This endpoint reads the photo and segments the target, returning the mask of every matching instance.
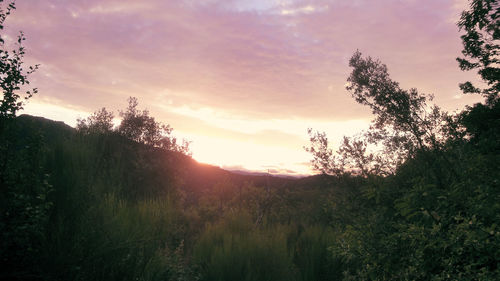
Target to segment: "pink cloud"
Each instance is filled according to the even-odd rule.
[[[379,58],[387,64],[392,75],[406,87],[416,87],[427,92],[435,92],[438,101],[451,108],[464,101],[452,98],[458,92],[457,83],[466,79],[468,75],[460,72],[454,60],[461,48],[458,31],[455,25],[448,20],[456,11],[450,1],[399,1],[393,0],[371,1],[294,1],[284,5],[262,5],[253,10],[236,1],[207,1],[202,5],[192,1],[61,1],[20,1],[12,20],[13,28],[26,31],[30,60],[43,64],[36,78],[41,95],[50,96],[70,105],[78,105],[91,110],[101,106],[121,102],[131,95],[138,96],[146,104],[168,88],[173,106],[208,107],[257,119],[282,118],[353,119],[367,116],[368,112],[355,105],[343,87],[349,71],[347,60],[357,48],[366,54]],[[295,12],[282,13],[284,9]]]

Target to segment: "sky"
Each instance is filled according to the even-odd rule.
[[[348,60],[356,50],[380,60],[387,65],[392,78],[400,83],[403,88],[417,88],[421,92],[435,95],[435,103],[449,111],[459,110],[478,99],[460,93],[458,83],[475,78],[474,74],[460,71],[455,60],[462,48],[457,22],[461,12],[468,6],[465,0],[244,0],[85,0],[25,0],[16,2],[17,8],[6,22],[6,32],[11,40],[20,29],[27,38],[24,44],[27,50],[25,60],[28,65],[40,64],[39,70],[30,76],[31,85],[40,90],[25,107],[25,113],[62,121],[74,127],[77,118],[83,118],[104,106],[118,117],[118,110],[125,109],[129,96],[138,97],[140,108],[147,108],[156,120],[172,125],[176,137],[189,139],[194,159],[224,168],[296,175],[312,174],[309,162],[312,157],[302,148],[308,145],[307,127],[326,132],[334,148],[344,135],[351,135],[367,128],[372,116],[368,109],[356,103],[344,88],[350,71]]]

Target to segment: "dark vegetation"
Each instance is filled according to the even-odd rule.
[[[430,104],[432,99],[414,89],[405,90],[389,77],[387,66],[356,51],[350,61],[352,69],[348,89],[358,102],[371,108],[375,118],[369,130],[344,140],[337,152],[333,152],[324,133],[310,131],[313,166],[323,174],[300,179],[235,174],[215,167],[200,164],[190,159],[188,142],[178,143],[169,126],[156,121],[147,111],[139,111],[137,99],[131,98],[127,110],[120,112],[121,124],[113,127],[113,114],[104,108],[85,119],[79,120],[76,130],[62,123],[25,115],[17,116],[25,100],[37,90],[26,90],[29,74],[38,67],[23,69],[22,33],[14,51],[9,51],[0,40],[0,83],[3,93],[0,109],[0,280],[500,280],[500,174],[499,36],[499,2],[474,0],[458,25],[464,30],[464,58],[458,59],[462,70],[477,69],[487,88],[480,89],[468,82],[461,85],[464,92],[482,94],[486,101],[466,108],[459,114],[449,114]],[[10,5],[0,12],[0,28],[14,6]]]

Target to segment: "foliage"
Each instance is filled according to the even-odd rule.
[[[379,61],[370,57],[363,59],[361,54],[358,50],[351,58],[349,64],[353,69],[348,79],[348,84],[347,88],[357,102],[370,108],[375,116],[368,137],[368,141],[375,142],[382,140],[382,144],[389,150],[385,153],[396,152],[398,155],[402,153],[412,157],[416,149],[423,149],[427,147],[437,148],[437,135],[435,131],[439,131],[439,126],[441,119],[441,113],[437,106],[427,107],[427,100],[433,97],[420,94],[416,89],[404,90],[400,88],[398,83],[390,79],[386,66]]]
[[[36,88],[19,93],[24,85],[29,85],[28,76],[38,69],[38,65],[33,66],[29,66],[27,71],[24,70],[24,66],[23,58],[25,54],[25,48],[22,44],[26,39],[23,33],[21,31],[16,40],[16,48],[11,51],[6,48],[6,44],[3,36],[0,36],[0,88],[1,86],[3,96],[0,102],[0,120],[4,120],[6,118],[11,118],[15,117],[17,112],[23,108],[24,101],[30,98],[38,92]],[[0,30],[3,30],[5,21],[15,7],[14,2],[11,2],[5,7],[0,8]],[[2,0],[0,4],[4,1]]]
[[[467,92],[480,92],[487,97],[486,104],[477,104],[454,116],[443,113],[436,107],[427,106],[428,97],[419,94],[415,89],[403,90],[389,76],[385,65],[368,57],[364,59],[357,51],[349,61],[353,70],[348,79],[348,88],[356,101],[371,108],[375,118],[369,130],[353,138],[345,138],[336,155],[328,146],[327,136],[323,133],[314,133],[310,129],[311,145],[307,150],[312,153],[315,168],[351,183],[347,189],[330,197],[328,217],[332,225],[343,229],[329,248],[333,257],[340,260],[344,280],[496,280],[500,278],[499,260],[500,236],[497,223],[499,219],[499,147],[498,140],[500,136],[498,92],[498,3],[494,1],[472,1],[470,10],[463,13],[459,26],[466,29],[463,54],[473,60],[459,59],[462,70],[478,68],[481,77],[490,87],[481,91],[468,84],[460,86]],[[382,148],[381,159],[371,152],[369,144]],[[383,173],[379,167],[389,167],[388,173]]]
[[[113,125],[114,114],[104,107],[94,113],[85,119],[78,118],[76,129],[81,133],[86,135],[91,134],[97,135],[108,134],[115,132],[133,141],[153,147],[157,147],[166,150],[180,152],[190,156],[189,146],[190,142],[183,140],[180,145],[172,134],[173,129],[167,124],[163,124],[156,121],[154,117],[150,116],[147,110],[140,111],[137,109],[138,101],[134,96],[128,99],[129,104],[126,110],[120,112],[121,121],[115,130]]]
[[[173,129],[168,125],[164,125],[155,121],[154,118],[149,116],[149,112],[146,110],[141,111],[137,110],[138,102],[136,98],[132,97],[128,99],[129,104],[126,110],[119,113],[123,120],[118,128],[118,132],[124,136],[134,141],[154,146],[159,146],[163,134],[169,135]]]
[[[114,113],[107,111],[105,107],[104,107],[99,110],[95,112],[90,116],[86,119],[77,119],[77,124],[76,129],[82,133],[87,134],[105,134],[110,133],[113,129],[113,123]]]
[[[340,276],[338,263],[329,255],[328,247],[335,239],[336,233],[328,227],[313,223],[312,216],[316,202],[305,198],[323,199],[325,190],[303,187],[303,192],[299,189],[278,189],[272,186],[268,189],[248,183],[239,188],[230,177],[220,179],[196,202],[183,201],[182,182],[178,180],[177,168],[187,168],[181,159],[190,159],[179,153],[157,149],[131,141],[115,134],[81,134],[69,127],[39,118],[21,116],[17,118],[25,137],[37,134],[38,130],[49,137],[40,156],[45,170],[52,172],[48,179],[53,189],[49,197],[51,204],[42,232],[42,239],[37,251],[29,255],[36,265],[20,264],[18,268],[29,269],[40,278],[67,280],[210,280],[214,277],[228,279],[234,276],[236,268],[243,268],[238,275],[251,280],[266,278],[273,280],[330,280],[332,276]],[[224,245],[212,244],[216,232],[225,237]],[[207,209],[216,209],[216,216],[203,216]],[[9,273],[11,278],[21,278],[17,271]],[[26,233],[27,237],[36,242],[34,234]]]
[[[462,53],[465,58],[457,58],[459,65],[462,70],[469,70],[478,69],[478,73],[482,80],[487,83],[488,88],[482,89],[476,87],[470,82],[459,84],[464,93],[480,93],[486,97],[488,105],[498,101],[500,88],[500,46],[499,42],[500,38],[500,4],[495,0],[472,0],[470,3],[470,10],[463,11],[458,26],[466,32],[461,36],[464,47]]]
[[[500,133],[498,129],[500,126],[500,103],[498,102],[492,105],[486,105],[478,103],[471,107],[469,107],[459,115],[460,123],[463,127],[462,129],[465,137],[470,138],[470,142],[476,143],[479,141],[494,141],[499,139]],[[494,147],[497,143],[493,143],[489,144],[484,144],[484,148],[493,145]]]
[[[189,142],[184,140],[182,144],[177,144],[177,141],[175,137],[171,136],[172,128],[168,124],[166,125],[159,122],[155,121],[154,117],[149,116],[149,111],[145,110],[141,111],[137,110],[138,102],[136,98],[130,97],[128,101],[130,103],[125,111],[121,111],[120,114],[122,120],[117,130],[120,134],[128,138],[137,142],[156,147],[159,147],[168,150],[178,151],[187,154],[189,153]]]
[[[0,86],[2,90],[2,98],[0,104],[0,263],[0,279],[21,278],[37,278],[40,271],[37,258],[45,241],[45,231],[48,220],[48,214],[53,204],[47,199],[51,189],[48,179],[49,175],[43,171],[43,138],[37,134],[28,137],[24,135],[21,127],[19,127],[15,119],[17,113],[23,106],[24,102],[38,91],[35,89],[23,91],[22,87],[29,84],[28,76],[36,70],[39,66],[30,66],[26,72],[23,68],[25,49],[22,44],[25,38],[22,32],[18,35],[14,50],[8,50],[3,34],[0,38]],[[15,7],[12,1],[4,7],[0,8],[0,30],[3,30],[5,21]]]
[[[386,65],[370,57],[364,58],[358,50],[351,58],[349,64],[353,69],[348,79],[348,84],[347,88],[358,103],[370,107],[375,117],[368,131],[353,137],[346,137],[335,155],[328,146],[328,140],[325,134],[308,130],[310,136],[311,146],[305,149],[313,155],[312,163],[314,167],[324,173],[337,174],[348,172],[355,172],[364,176],[373,175],[390,175],[406,160],[416,156],[417,152],[432,149],[439,149],[445,139],[443,124],[447,114],[441,112],[437,106],[427,106],[427,100],[432,100],[432,96],[420,95],[416,89],[404,90],[400,88],[398,83],[392,80],[389,76]]]
[[[209,226],[205,232],[200,238],[194,250],[195,260],[200,264],[202,272],[204,276],[203,280],[291,280],[291,261],[289,260],[286,245],[286,239],[282,238],[280,232],[263,234],[258,231],[252,231],[253,223],[246,214],[232,216],[220,224],[213,226]]]
[[[175,167],[168,162],[183,163],[178,159],[184,157],[179,153],[151,149],[114,134],[78,134],[71,128],[38,118],[22,116],[15,119],[22,131],[23,139],[28,139],[40,133],[49,135],[51,141],[44,144],[38,158],[30,156],[18,163],[25,165],[41,165],[51,175],[46,179],[51,185],[52,192],[48,196],[50,204],[37,216],[24,198],[16,212],[18,221],[30,227],[38,226],[35,233],[25,226],[17,232],[2,231],[6,242],[19,243],[17,251],[2,251],[2,257],[8,259],[12,270],[2,270],[2,278],[23,278],[29,274],[35,278],[54,280],[168,280],[190,274],[190,268],[182,252],[182,240],[191,236],[186,234],[189,228],[179,205],[176,189],[178,182]],[[24,179],[31,184],[29,188],[35,188],[36,177],[30,175]],[[14,185],[19,192],[24,187],[20,181]],[[17,204],[13,198],[5,198],[12,205]],[[24,216],[22,210],[31,211]],[[26,248],[34,244],[33,250]],[[22,259],[14,259],[18,254]],[[11,222],[2,218],[2,222]],[[15,268],[11,263],[17,262]],[[46,206],[39,204],[37,208]]]
[[[0,135],[1,146],[0,159],[0,239],[0,273],[0,279],[6,279],[24,276],[37,276],[39,270],[37,256],[41,251],[41,247],[45,241],[46,235],[45,231],[48,221],[48,217],[52,204],[48,197],[52,189],[48,181],[50,176],[43,171],[43,155],[42,151],[43,141],[39,134],[25,138],[16,123],[9,123],[7,132]]]
[[[331,229],[318,226],[312,226],[305,228],[300,225],[289,225],[271,224],[256,228],[250,215],[244,212],[228,214],[221,222],[209,225],[198,240],[194,248],[194,259],[199,266],[202,274],[202,280],[331,280],[339,272],[337,268],[330,266],[335,263],[330,259],[327,249],[327,245],[334,240],[335,234]]]
[[[313,160],[310,162],[315,170],[320,171],[325,174],[333,174],[337,175],[343,172],[343,167],[338,165],[338,162],[333,152],[329,146],[328,138],[324,132],[313,132],[311,128],[309,128],[308,133],[310,137],[310,147],[304,147],[305,150],[313,155]]]

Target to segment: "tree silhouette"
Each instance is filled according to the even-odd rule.
[[[122,120],[118,128],[118,132],[122,135],[134,141],[153,146],[160,146],[162,138],[171,135],[172,129],[169,125],[165,125],[155,121],[153,117],[149,116],[149,111],[145,110],[141,111],[137,109],[138,103],[137,98],[133,97],[128,98],[128,106],[126,110],[119,113]]]
[[[0,102],[0,118],[2,119],[15,117],[17,112],[18,111],[23,108],[24,101],[30,98],[37,93],[37,89],[25,90],[24,93],[20,93],[22,86],[29,84],[28,76],[38,69],[38,65],[33,66],[29,66],[27,71],[24,70],[24,64],[23,60],[25,53],[25,48],[22,44],[26,39],[23,32],[20,32],[17,38],[15,50],[8,50],[5,45],[5,41],[0,34],[0,86],[2,90],[3,96]],[[3,30],[5,21],[15,7],[14,2],[10,2],[6,8],[0,8],[0,30]],[[4,0],[0,0],[1,4]]]
[[[85,134],[94,133],[98,133],[103,134],[110,133],[113,129],[113,123],[114,113],[107,111],[105,107],[104,107],[99,110],[95,112],[90,116],[86,119],[77,119],[77,125],[76,127],[78,131]]]
[[[52,205],[48,198],[51,188],[47,180],[49,176],[44,171],[42,165],[42,155],[43,139],[41,135],[35,134],[28,137],[18,124],[15,117],[18,111],[22,109],[25,101],[37,93],[37,89],[23,90],[29,83],[28,76],[37,69],[39,65],[31,66],[25,72],[23,59],[25,54],[25,49],[22,44],[25,39],[24,35],[21,31],[17,38],[15,50],[9,50],[2,35],[0,35],[0,87],[2,91],[2,98],[0,102],[0,242],[0,280],[14,280],[37,279],[38,269],[38,256],[45,237],[45,230],[49,211]],[[5,21],[15,7],[15,3],[11,2],[5,6],[0,8],[0,30],[3,30]],[[0,4],[4,1],[0,0]]]
[[[353,172],[365,175],[372,174],[385,175],[394,173],[396,168],[407,159],[414,157],[418,151],[422,151],[430,149],[438,149],[446,138],[443,134],[443,121],[446,116],[437,106],[428,105],[428,100],[432,100],[432,96],[420,94],[416,89],[405,90],[400,87],[398,83],[391,79],[386,65],[369,57],[363,58],[361,52],[355,51],[348,64],[353,68],[348,80],[347,89],[357,102],[370,108],[375,117],[368,131],[353,137],[345,137],[336,155],[328,147],[328,139],[324,133],[308,131],[310,136],[311,146],[305,149],[313,155],[313,167],[325,173],[336,174],[347,172]],[[376,148],[383,148],[378,153]]]
[[[117,129],[118,133],[131,140],[148,145],[172,151],[177,151],[190,156],[189,146],[189,142],[185,140],[180,144],[178,143],[176,138],[172,134],[173,129],[169,124],[165,124],[156,121],[154,117],[150,116],[148,110],[138,110],[138,100],[134,97],[130,97],[128,100],[128,108],[124,111],[120,111],[121,122]]]
[[[458,24],[459,28],[465,30],[465,34],[461,36],[464,48],[462,52],[465,58],[457,58],[459,65],[462,70],[469,70],[478,69],[478,73],[483,81],[487,83],[488,88],[482,89],[475,86],[470,82],[461,83],[460,86],[464,93],[479,93],[486,97],[488,104],[494,103],[499,98],[498,94],[500,90],[500,6],[500,2],[496,0],[473,0],[470,4],[470,9],[463,12],[460,20]]]

